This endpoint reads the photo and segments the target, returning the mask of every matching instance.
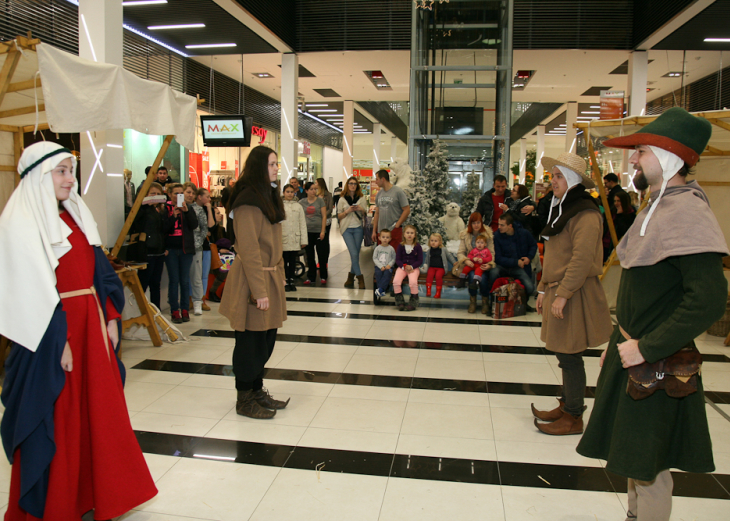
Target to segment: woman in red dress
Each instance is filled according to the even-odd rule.
[[[15,342],[6,364],[7,373],[2,398],[6,409],[0,429],[6,453],[13,466],[6,521],[43,519],[56,521],[78,520],[92,509],[96,520],[112,519],[151,499],[157,492],[130,423],[123,391],[123,368],[115,351],[119,336],[119,319],[124,300],[120,282],[99,247],[101,243],[93,216],[76,192],[76,160],[70,152],[55,143],[43,142],[26,148],[17,167],[22,179],[0,218],[0,241],[6,252],[0,262],[0,286],[15,298],[0,301],[0,333]]]

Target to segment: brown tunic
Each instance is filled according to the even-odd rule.
[[[602,272],[602,239],[603,229],[601,213],[596,210],[584,210],[576,215],[567,223],[562,231],[545,242],[544,265],[538,291],[544,292],[541,338],[547,349],[555,352],[571,354],[582,352],[588,347],[596,347],[608,341],[613,329],[606,297],[598,277]],[[563,319],[556,319],[549,310],[556,296],[568,299],[563,311]]]

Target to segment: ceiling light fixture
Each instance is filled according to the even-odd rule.
[[[662,76],[663,77],[681,77],[682,73],[677,71],[671,71]]]
[[[600,111],[581,111],[581,114],[600,114]]]
[[[253,75],[259,78],[273,78],[274,76],[268,73],[262,72],[264,73],[253,73]]]
[[[337,112],[337,110],[335,109],[313,109],[308,112]]]
[[[330,105],[326,104],[318,104],[306,103],[306,106],[309,107],[327,107]]]
[[[595,105],[591,105],[590,108],[594,109],[596,108],[600,109],[600,105],[594,106]]]
[[[195,23],[193,24],[186,24],[166,25],[148,26],[148,30],[156,30],[175,29],[198,28],[204,28],[206,24],[200,23]]]
[[[315,120],[320,123],[325,125],[337,131],[338,132],[342,133],[342,129],[336,127],[336,126],[332,125],[329,123],[308,112],[305,112],[298,108],[298,112],[310,118]]]
[[[189,55],[169,45],[154,38],[149,35],[130,26],[126,24],[123,24],[123,28],[142,37],[178,54],[184,57],[189,57]]]
[[[145,5],[164,4],[168,4],[167,0],[127,0],[122,2],[122,6],[126,7],[127,6],[141,6]]]
[[[204,44],[186,45],[185,47],[188,49],[212,48],[235,47],[238,45],[234,43],[221,43],[219,44]]]
[[[704,42],[709,42],[726,43],[730,43],[730,38],[706,38],[705,37]]]

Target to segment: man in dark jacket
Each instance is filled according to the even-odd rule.
[[[538,235],[544,229],[547,224],[548,219],[553,198],[552,184],[547,193],[538,201],[537,208],[537,216],[539,220],[540,224],[540,228],[538,231]]]
[[[615,173],[609,173],[603,177],[605,190],[606,188],[607,197],[611,215],[615,218],[616,212],[614,202],[614,198],[618,192],[625,192],[620,185],[618,177]]]
[[[506,193],[507,185],[507,179],[502,175],[497,175],[494,179],[493,188],[482,195],[478,202],[476,211],[482,215],[482,221],[485,226],[491,227],[492,231],[496,232],[498,228],[498,220],[502,213],[508,210],[511,199],[510,195]]]
[[[521,281],[528,297],[534,293],[535,287],[532,277],[531,268],[531,262],[537,252],[537,244],[531,233],[523,228],[520,224],[515,222],[511,214],[506,214],[499,218],[499,230],[494,234],[495,256],[496,267],[488,271],[490,278],[490,287],[499,277],[512,277]]]

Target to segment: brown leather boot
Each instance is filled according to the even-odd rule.
[[[552,410],[548,411],[541,411],[535,408],[534,404],[531,404],[532,413],[534,417],[542,421],[547,422],[553,422],[559,420],[563,415],[563,410],[565,403],[560,399],[558,399],[559,403],[558,407]]]
[[[347,279],[344,285],[345,288],[354,288],[354,279],[355,277],[354,273],[350,272],[351,273],[348,273]]]
[[[286,400],[286,402],[279,400],[274,399],[265,387],[254,393],[254,398],[259,405],[268,409],[283,409],[289,404],[290,398]]]
[[[482,304],[481,313],[488,316],[491,316],[491,310],[489,301],[489,297],[482,297]]]
[[[203,300],[202,305],[202,310],[205,311],[210,311],[211,309],[207,304],[205,300]]]
[[[468,310],[469,311],[467,312],[472,314],[476,312],[477,303],[477,299],[476,295],[472,295],[471,297],[470,295],[470,302]]]
[[[364,276],[362,275],[357,275],[356,278],[358,282],[358,288],[361,289],[365,289],[365,285]]]
[[[274,417],[277,411],[264,408],[256,401],[254,391],[249,390],[247,391],[238,391],[236,406],[236,411],[238,415],[245,416],[256,419],[269,419]]]
[[[188,310],[192,310],[194,309],[194,305],[193,300],[191,295],[189,303],[189,307]]]
[[[574,435],[583,433],[583,425],[582,414],[578,416],[574,416],[568,413],[563,411],[561,418],[551,423],[540,423],[536,418],[534,421],[535,426],[542,432],[549,435]]]

